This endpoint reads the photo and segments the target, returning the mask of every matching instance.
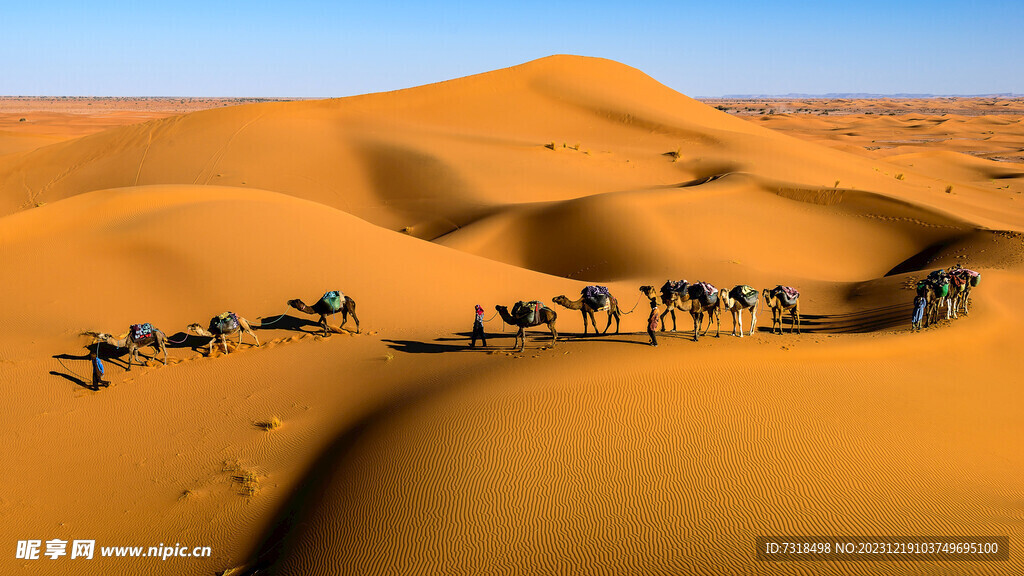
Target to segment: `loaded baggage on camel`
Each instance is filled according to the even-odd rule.
[[[610,293],[607,287],[601,286],[588,286],[581,290],[581,295],[592,310],[599,311],[606,311],[610,309],[611,305],[611,300]]]

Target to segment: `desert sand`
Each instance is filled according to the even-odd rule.
[[[497,71],[412,89],[333,100],[249,103],[183,113],[116,110],[74,116],[92,127],[83,132],[58,110],[45,131],[0,125],[0,250],[6,279],[0,286],[0,380],[5,398],[7,460],[0,470],[1,572],[35,574],[492,574],[496,573],[1003,574],[1024,570],[1018,543],[1024,534],[1024,456],[1019,325],[1024,318],[1023,114],[975,115],[784,114],[737,116],[679,94],[637,70],[609,60],[558,55]],[[755,335],[735,339],[726,313],[721,337],[693,341],[688,314],[656,349],[647,345],[647,302],[637,288],[683,278],[723,287],[792,285],[800,288],[804,333],[769,335],[770,313],[762,307]],[[763,535],[1009,535],[1008,562],[771,564],[754,560],[755,537]],[[914,280],[957,262],[983,273],[968,315],[909,333]],[[128,352],[102,346],[111,387],[92,390],[86,331],[121,333],[148,321],[168,334],[170,361],[124,370]],[[13,559],[15,541],[94,539],[99,546],[209,545],[209,558]],[[608,286],[625,312],[620,333],[583,337],[581,315],[550,303],[560,293],[575,299],[588,283]],[[510,352],[514,331],[492,316],[496,305],[536,298],[556,309],[561,340],[552,348],[546,328],[530,329],[525,353]],[[290,297],[312,302],[329,289],[355,298],[361,326],[322,338],[313,318],[285,306]],[[250,320],[261,342],[203,356],[206,340],[182,331],[228,309]],[[468,348],[474,304],[485,307],[489,348]],[[17,124],[23,110],[6,109],[3,122]]]

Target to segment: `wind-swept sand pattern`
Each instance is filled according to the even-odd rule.
[[[334,100],[254,103],[176,114],[74,134],[75,125],[14,145],[0,133],[0,252],[7,281],[0,284],[0,367],[11,450],[0,472],[2,540],[95,538],[98,546],[210,545],[212,558],[110,559],[60,564],[61,573],[432,574],[677,573],[1013,573],[1024,565],[1016,546],[1008,563],[758,563],[753,556],[758,535],[1008,535],[1016,543],[1024,534],[1018,326],[1024,319],[1024,214],[1018,117],[1011,114],[941,118],[924,114],[736,117],[678,94],[637,70],[606,60],[564,56],[409,90]],[[647,302],[637,288],[683,278],[722,286],[799,287],[804,334],[770,336],[768,309],[759,310],[760,331],[750,337],[691,340],[689,317],[648,347]],[[609,286],[623,312],[621,334],[582,337],[577,313],[556,307],[561,341],[552,349],[546,326],[528,330],[525,353],[510,352],[514,331],[491,317],[495,305],[576,293],[593,283]],[[908,332],[915,280],[956,262],[983,272],[968,315],[915,334]],[[169,359],[124,371],[125,352],[101,346],[112,387],[92,391],[84,331],[120,332],[137,322],[152,322],[170,337]],[[286,307],[287,299],[313,301],[329,289],[355,298],[362,330],[322,337],[314,319]],[[201,355],[207,341],[183,330],[229,309],[251,320],[262,344]],[[468,348],[473,305],[485,307],[489,349]],[[47,573],[55,565],[7,558],[1,572]],[[866,149],[898,129],[891,148]]]

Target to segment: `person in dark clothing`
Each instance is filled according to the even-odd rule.
[[[483,323],[484,309],[478,304],[475,308],[475,318],[472,331],[472,337],[470,347],[474,349],[478,338],[482,341],[482,345],[486,347],[487,346]]]
[[[102,362],[94,351],[90,351],[89,356],[93,371],[93,389],[98,390],[100,386],[109,387],[110,383],[109,381],[103,380],[104,371],[104,367]]]
[[[912,331],[920,331],[922,327],[921,326],[927,302],[925,296],[917,295],[914,300],[914,309],[912,319]]]
[[[659,328],[660,324],[660,317],[659,317],[657,304],[655,300],[651,300],[650,304],[651,308],[651,312],[648,324],[648,333],[651,339],[650,345],[654,346],[658,346],[656,338],[656,332]]]

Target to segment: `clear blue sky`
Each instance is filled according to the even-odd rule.
[[[1024,91],[1024,1],[1004,1],[772,2],[646,2],[550,0],[539,2],[331,2],[314,0],[226,2],[57,1],[49,2],[15,1],[0,9],[0,95],[229,96],[333,97],[404,88],[501,68],[557,53],[605,57],[636,67],[678,91],[693,96],[751,93],[769,94],[845,92],[967,94]]]

